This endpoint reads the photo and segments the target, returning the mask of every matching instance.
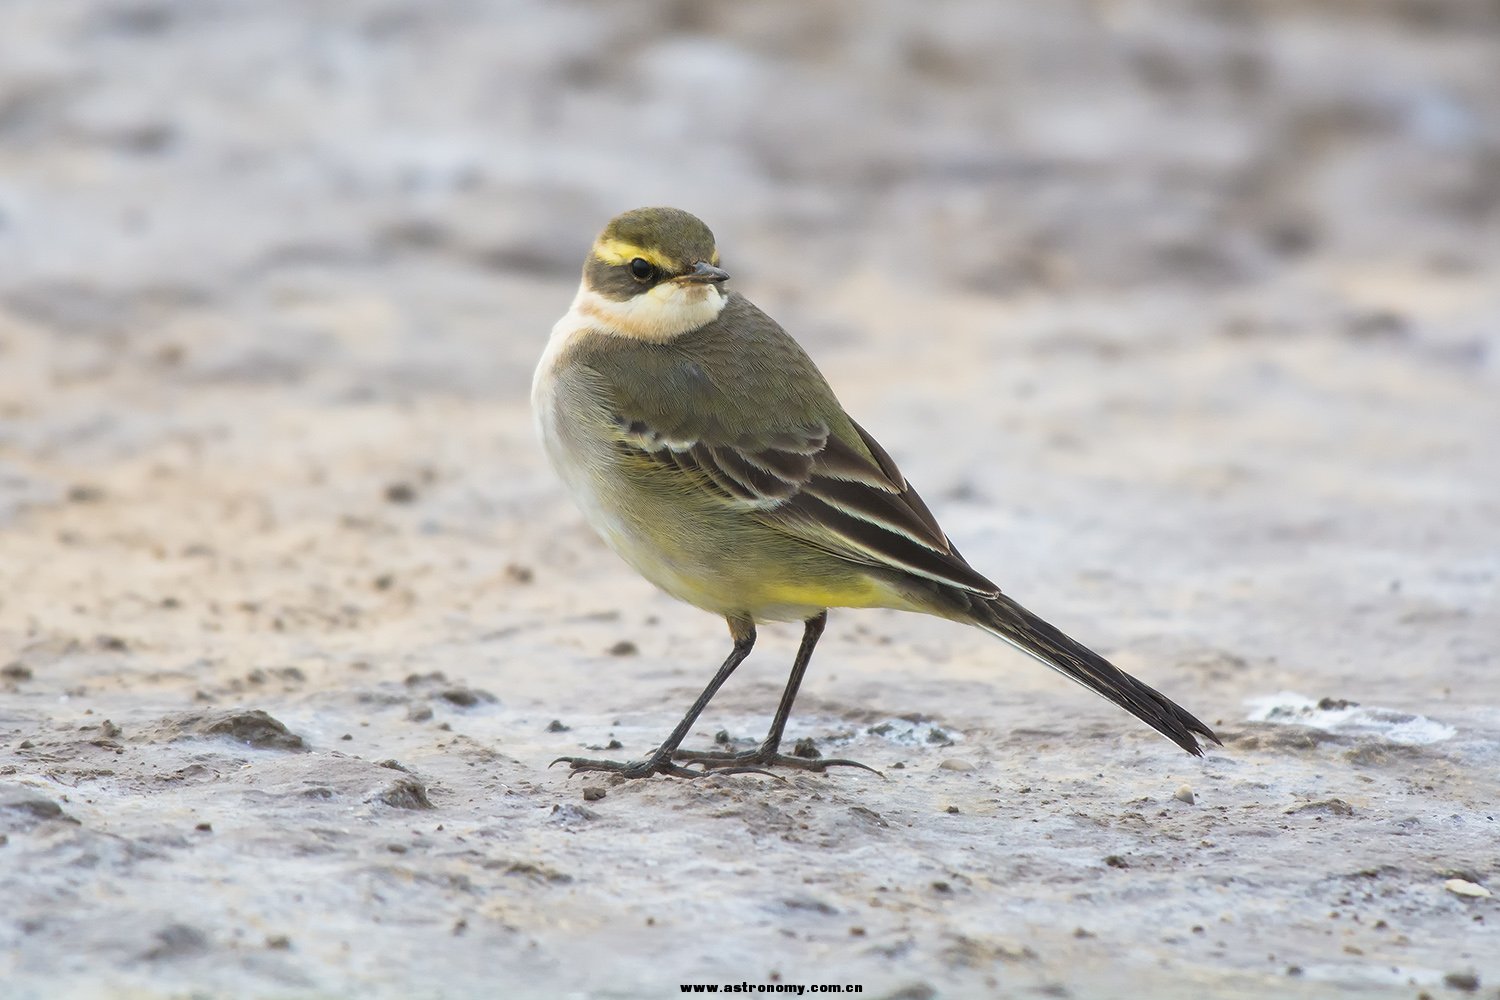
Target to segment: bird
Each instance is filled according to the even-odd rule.
[[[978,627],[1122,707],[1190,754],[1203,756],[1200,738],[1220,743],[1210,728],[1186,710],[1019,604],[966,561],[887,451],[847,413],[809,355],[782,327],[738,292],[728,290],[716,240],[707,225],[681,208],[647,207],[621,213],[606,225],[587,254],[576,297],[552,330],[532,381],[533,414],[544,452],[589,524],[624,561],[666,594],[725,619],[733,647],[678,725],[649,755],[630,761],[561,756],[572,772],[603,772],[628,778],[681,777],[782,767],[821,772],[832,766],[868,767],[858,761],[782,754],[779,746],[798,691],[832,608],[888,608],[922,613]],[[801,621],[803,636],[767,736],[752,750],[690,750],[680,746],[712,698],[754,648],[758,624]]]

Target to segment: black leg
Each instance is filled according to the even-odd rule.
[[[723,684],[750,653],[755,643],[756,633],[753,622],[749,618],[734,619],[727,619],[734,647],[710,682],[671,734],[646,760],[625,762],[571,757],[560,757],[552,763],[567,762],[573,772],[600,771],[619,774],[628,778],[644,777],[658,773],[684,777],[700,777],[705,771],[681,767],[672,762],[673,756],[699,716]]]
[[[822,634],[827,622],[827,610],[805,621],[804,633],[788,682],[784,690],[770,729],[759,750],[762,755],[775,756],[801,683],[806,672],[814,649]]]
[[[804,634],[791,673],[766,738],[756,750],[740,753],[720,751],[703,751],[681,750],[676,752],[675,759],[700,764],[709,769],[753,769],[759,766],[777,765],[820,772],[831,766],[849,766],[875,771],[860,762],[844,759],[807,758],[778,754],[784,730],[813,652],[827,622],[827,610],[805,621]]]

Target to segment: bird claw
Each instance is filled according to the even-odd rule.
[[[759,765],[788,767],[822,773],[829,766],[850,766],[870,771],[884,777],[880,772],[856,761],[839,759],[810,759],[776,754],[764,755],[754,752],[741,754],[685,751],[678,750],[671,759],[654,757],[638,761],[617,761],[565,756],[554,759],[548,767],[567,762],[570,769],[568,777],[578,773],[597,772],[613,774],[629,780],[657,775],[692,779],[712,775],[754,774],[785,782],[785,778]],[[699,764],[698,768],[679,766],[675,760]]]
[[[842,766],[861,769],[885,778],[883,773],[861,762],[840,758],[810,758],[774,753],[766,753],[761,749],[743,752],[679,750],[674,754],[674,759],[702,765],[706,772],[731,773],[752,773],[771,774],[760,768],[777,766],[824,774],[828,768]]]
[[[567,763],[570,768],[568,778],[577,773],[596,772],[614,774],[627,779],[645,778],[655,774],[674,777],[695,778],[704,776],[709,771],[682,767],[665,758],[659,760],[654,757],[639,761],[616,761],[565,756],[553,760],[549,766],[554,766],[558,763]]]

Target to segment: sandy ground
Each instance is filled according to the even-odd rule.
[[[3,997],[659,997],[686,983],[859,984],[867,997],[1500,997],[1500,120],[1500,11],[1480,2],[657,5],[12,0],[0,6],[0,988]],[[673,725],[728,647],[722,623],[651,591],[586,531],[533,443],[526,398],[531,369],[595,230],[615,211],[647,203],[678,203],[710,221],[737,286],[783,321],[820,360],[848,406],[896,455],[970,559],[1010,592],[1209,720],[1226,742],[1201,761],[977,632],[899,614],[835,612],[788,734],[884,772],[607,783],[546,767],[562,753],[645,754]],[[768,722],[798,631],[777,626],[707,712],[691,742],[757,739]]]

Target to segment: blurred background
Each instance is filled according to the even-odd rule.
[[[498,955],[541,995],[697,973],[765,981],[764,952],[810,983],[835,955],[868,984],[916,976],[960,995],[993,995],[992,971],[1103,996],[1133,967],[1146,995],[1316,995],[1330,983],[1410,997],[1405,969],[1500,974],[1471,914],[1429,882],[1437,869],[1492,880],[1494,775],[1500,772],[1500,548],[1500,4],[1492,0],[517,2],[470,0],[0,0],[0,773],[50,797],[9,829],[14,925],[0,926],[0,977],[26,997],[132,977],[147,994],[187,983],[409,996],[440,980],[480,996]],[[969,558],[1010,592],[1176,697],[1226,735],[1230,748],[1193,771],[1129,720],[969,633],[897,615],[836,616],[793,729],[817,738],[902,713],[969,735],[966,772],[862,734],[849,755],[912,759],[909,782],[827,784],[829,801],[729,783],[745,814],[713,812],[679,782],[611,793],[593,827],[547,760],[617,736],[636,754],[668,728],[722,649],[722,624],[654,594],[586,532],[531,440],[530,374],[596,232],[616,212],[653,203],[685,207],[710,224],[737,287],[782,322],[815,356],[848,406],[900,461]],[[1438,735],[1420,752],[1368,719],[1368,733],[1278,742],[1267,731],[1325,697],[1386,706]],[[795,637],[773,631],[709,713],[740,736],[763,729]],[[182,740],[203,728],[180,712],[268,710],[314,748],[302,756]],[[1353,865],[1382,874],[1382,933],[1345,922],[1338,966],[1316,974]],[[715,957],[653,962],[673,908],[746,933]],[[666,830],[706,866],[672,874],[614,867],[613,844],[649,845]],[[1235,813],[1177,812],[1133,828],[1078,820],[1172,803],[1182,780]],[[391,796],[384,759],[403,761],[441,813],[416,845],[410,792]],[[820,951],[816,920],[859,923],[859,949]],[[795,842],[816,836],[841,851],[840,882]],[[824,893],[811,904],[769,895],[772,876]],[[756,848],[759,880],[736,880],[743,859],[725,827]],[[634,959],[630,969],[578,960],[597,947]],[[1400,838],[1425,816],[1421,858]]]
[[[1487,0],[1207,0],[1203,2],[634,4],[344,0],[292,4],[154,0],[9,0],[0,15],[0,280],[7,315],[61,335],[85,333],[111,366],[176,344],[189,367],[224,349],[224,331],[190,346],[162,321],[207,312],[255,325],[259,360],[301,370],[329,336],[278,301],[274,289],[298,272],[330,283],[411,282],[377,297],[389,360],[431,367],[483,391],[517,391],[506,350],[542,334],[511,321],[518,299],[557,305],[556,287],[572,283],[591,234],[620,209],[659,202],[689,208],[714,226],[744,288],[788,298],[864,275],[878,286],[1006,297],[1139,288],[1221,292],[1296,280],[1295,291],[1356,308],[1332,323],[1376,340],[1409,334],[1412,285],[1493,272],[1500,198],[1500,8]],[[467,334],[478,318],[507,366],[449,366],[437,341]],[[1482,323],[1458,309],[1417,335],[1478,355]],[[439,313],[433,270],[466,287],[480,318]],[[1275,324],[1276,305],[1243,321]]]

